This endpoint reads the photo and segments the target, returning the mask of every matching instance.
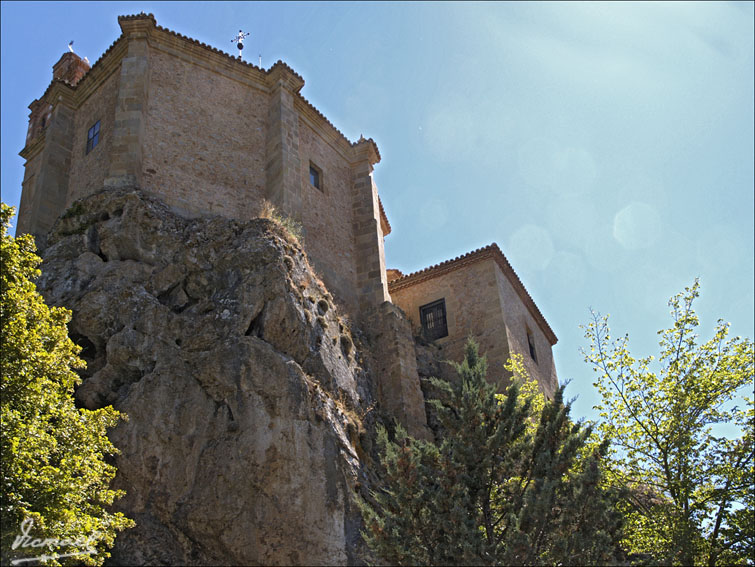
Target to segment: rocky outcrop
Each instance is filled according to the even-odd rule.
[[[400,308],[386,301],[373,311],[367,325],[368,335],[372,347],[370,350],[372,366],[380,377],[376,385],[378,399],[384,411],[397,419],[412,437],[432,441],[433,435],[427,424],[425,401],[420,385],[417,363],[418,358],[410,323]]]
[[[75,203],[56,224],[48,240],[38,287],[50,304],[67,306],[74,312],[69,328],[89,366],[76,393],[78,403],[91,409],[110,404],[130,417],[110,434],[118,449],[116,487],[127,491],[116,507],[137,521],[137,527],[118,535],[111,562],[118,564],[341,564],[358,562],[359,524],[352,493],[366,478],[361,451],[362,417],[372,407],[374,396],[358,344],[327,290],[313,273],[301,248],[281,227],[266,219],[238,222],[220,218],[185,219],[137,191],[105,191]]]

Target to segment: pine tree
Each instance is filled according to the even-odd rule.
[[[496,393],[495,387],[486,380],[486,360],[479,355],[477,344],[469,340],[464,361],[454,366],[460,378],[455,384],[433,379],[434,386],[442,392],[441,399],[432,400],[444,433],[439,444],[411,439],[399,426],[394,441],[381,429],[379,439],[385,472],[382,486],[374,494],[374,506],[362,504],[365,541],[381,560],[398,565],[423,564],[594,564],[614,562],[622,519],[616,508],[617,495],[604,488],[601,463],[607,444],[596,444],[589,428],[569,421],[570,404],[563,403],[563,386],[552,401],[544,401],[526,375],[519,359],[512,362],[515,378],[504,396]]]

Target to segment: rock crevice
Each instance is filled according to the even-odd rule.
[[[38,287],[50,304],[67,306],[74,314],[69,329],[88,364],[76,401],[89,409],[111,404],[130,417],[110,434],[119,451],[115,485],[128,493],[116,506],[137,521],[137,527],[118,536],[113,554],[115,564],[341,564],[357,562],[358,516],[352,502],[354,486],[368,476],[359,457],[359,418],[373,405],[374,395],[362,355],[345,321],[294,239],[272,221],[260,219],[242,223],[217,217],[184,219],[159,201],[134,190],[110,190],[79,200],[59,219],[48,238]]]

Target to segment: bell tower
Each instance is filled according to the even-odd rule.
[[[91,67],[87,61],[81,58],[71,50],[63,54],[59,60],[53,67],[53,80],[61,80],[75,86]]]

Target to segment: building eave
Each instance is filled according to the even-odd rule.
[[[378,201],[380,213],[381,227],[382,232],[384,237],[391,233],[392,229],[386,214],[381,200],[378,195]]]

